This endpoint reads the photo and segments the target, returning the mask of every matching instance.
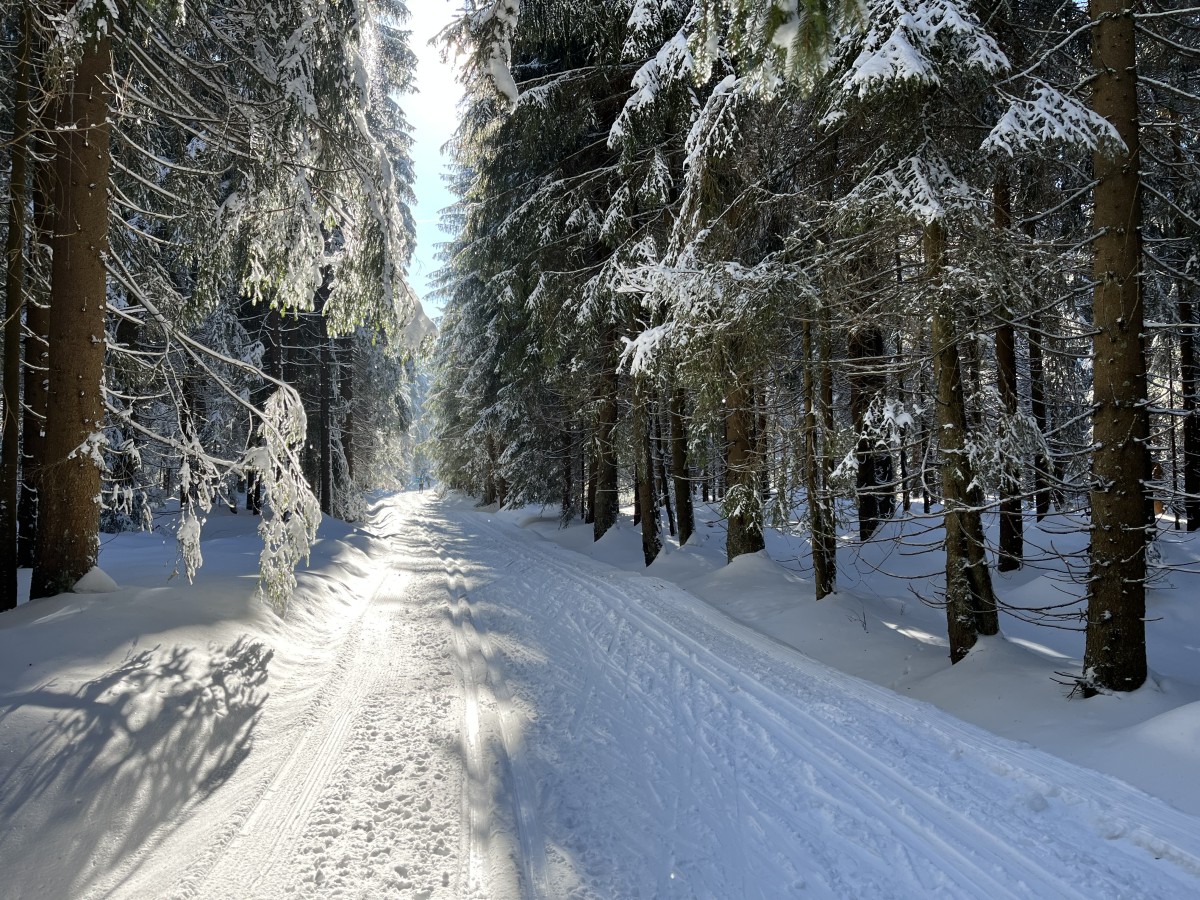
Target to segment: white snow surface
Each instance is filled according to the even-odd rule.
[[[80,594],[94,594],[115,592],[119,589],[117,583],[105,572],[98,566],[94,566],[79,579],[74,586],[74,592]]]
[[[721,566],[719,522],[705,518],[687,546],[671,544],[649,572],[639,571],[637,531],[621,526],[593,545],[589,527],[558,529],[549,514],[479,510],[462,500],[411,493],[374,497],[371,521],[359,530],[326,519],[286,620],[254,598],[254,518],[215,512],[205,527],[205,565],[191,586],[172,579],[174,540],[155,534],[122,535],[105,543],[101,561],[123,587],[102,597],[64,594],[0,615],[0,859],[7,898],[170,898],[403,897],[407,898],[1192,897],[1200,894],[1200,800],[1195,789],[1200,698],[1185,681],[1158,671],[1155,684],[1132,695],[1071,702],[1044,675],[1070,657],[1023,636],[987,640],[951,670],[936,618],[864,548],[843,554],[845,585],[836,597],[814,604],[810,583],[762,553]],[[1182,649],[1165,663],[1194,660],[1198,626],[1156,599]],[[1015,594],[1044,580],[1024,572],[1002,587]],[[788,540],[775,534],[767,549],[786,562]]]

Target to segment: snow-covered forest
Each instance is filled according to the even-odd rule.
[[[615,900],[638,898],[1192,898],[1200,894],[1200,363],[1200,6],[1189,0],[447,0],[435,41],[464,88],[445,155],[454,204],[439,213],[446,239],[429,297],[409,286],[420,263],[414,92],[428,89],[406,0],[0,0],[0,230],[5,242],[0,378],[0,895],[17,900],[352,897]]]
[[[616,521],[621,491],[633,489],[646,565],[659,553],[665,528],[685,543],[692,532],[694,494],[723,504],[728,559],[761,550],[766,527],[807,534],[816,599],[837,590],[841,534],[886,541],[880,526],[898,516],[944,531],[940,582],[924,598],[945,608],[952,660],[962,659],[980,635],[996,634],[1003,613],[1087,632],[1081,692],[1134,690],[1145,682],[1145,585],[1161,572],[1155,529],[1200,529],[1200,454],[1195,337],[1200,255],[1200,9],[1182,2],[897,0],[643,0],[598,4],[565,0],[475,2],[458,31],[470,54],[464,117],[453,148],[460,203],[447,214],[454,231],[441,281],[447,302],[434,389],[436,452],[444,479],[491,504],[556,503],[564,523],[583,517],[599,540]],[[1027,566],[1060,572],[1062,591],[1031,604],[1012,599],[992,576]],[[1069,555],[1022,534],[1029,514],[1089,535],[1084,548]]]
[[[31,567],[33,598],[68,590],[95,565],[99,534],[146,527],[168,498],[181,498],[180,567],[190,577],[201,562],[198,539],[210,509],[246,493],[250,513],[261,512],[263,593],[282,610],[322,512],[352,519],[361,512],[363,488],[404,483],[414,351],[427,331],[404,277],[412,243],[410,133],[399,101],[411,87],[412,64],[403,3],[382,0],[356,3],[56,2],[9,0],[1,7],[3,114],[6,255],[2,459],[0,463],[0,609],[17,605],[17,567]]]

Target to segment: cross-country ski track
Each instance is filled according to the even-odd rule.
[[[378,558],[374,593],[319,667],[304,712],[267,760],[239,768],[89,887],[89,896],[128,898],[652,898],[912,897],[1161,898],[1200,896],[1200,837],[1195,819],[1112,778],[980,730],[934,708],[829,668],[743,626],[671,583],[611,568],[453,500],[406,493],[379,502],[371,526],[390,550]]]

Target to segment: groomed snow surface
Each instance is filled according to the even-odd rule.
[[[1053,672],[1077,670],[1082,636],[1005,619],[1006,638],[985,639],[960,666],[948,666],[941,613],[920,601],[938,553],[911,548],[937,539],[912,519],[886,526],[913,531],[904,554],[888,539],[841,549],[840,594],[814,604],[799,540],[772,534],[767,552],[722,565],[723,533],[711,519],[683,549],[672,543],[648,572],[641,567],[638,533],[625,525],[593,545],[589,526],[560,529],[549,514],[477,510],[460,498],[413,493],[375,497],[371,521],[357,530],[327,519],[288,616],[281,620],[254,598],[255,520],[216,512],[205,529],[204,566],[192,586],[173,578],[174,542],[159,533],[108,538],[86,593],[41,600],[0,616],[0,868],[4,898],[601,898],[968,897],[1189,898],[1200,896],[1200,691],[1195,683],[1200,642],[1200,577],[1173,573],[1151,591],[1151,683],[1132,695],[1069,700]],[[1071,589],[1049,570],[1031,568],[997,580],[1001,596],[1030,603]],[[1161,552],[1182,564],[1197,552],[1191,541],[1164,531]],[[1078,537],[1030,525],[1032,545],[1063,549]]]

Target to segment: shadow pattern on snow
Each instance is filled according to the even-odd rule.
[[[55,867],[55,882],[74,872],[71,895],[86,890],[91,872],[109,870],[111,865],[138,851],[159,824],[172,820],[193,800],[204,798],[228,779],[251,751],[252,736],[268,694],[265,689],[273,650],[244,636],[228,647],[193,648],[156,646],[130,655],[118,666],[72,691],[57,690],[53,681],[24,692],[0,697],[0,722],[34,706],[53,711],[48,721],[24,744],[20,757],[0,768],[0,819],[10,826],[0,831],[0,869]]]

